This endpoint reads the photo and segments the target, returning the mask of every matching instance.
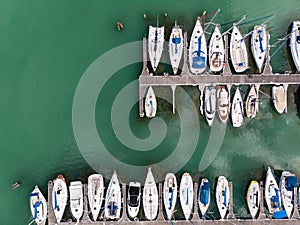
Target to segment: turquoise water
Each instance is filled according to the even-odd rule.
[[[72,107],[76,88],[82,76],[91,63],[104,53],[123,44],[141,40],[147,34],[148,24],[156,25],[156,15],[160,14],[160,24],[165,25],[167,34],[175,19],[190,35],[196,17],[205,10],[209,13],[222,8],[215,21],[219,23],[224,23],[240,19],[245,14],[251,20],[275,13],[276,17],[267,25],[271,35],[271,43],[286,35],[292,21],[299,19],[299,4],[297,0],[283,1],[245,1],[238,0],[216,1],[142,1],[138,2],[134,1],[21,1],[13,0],[0,3],[0,89],[1,159],[0,168],[1,224],[27,224],[32,221],[28,201],[28,195],[36,184],[40,186],[43,193],[47,195],[47,181],[55,178],[58,173],[63,173],[69,182],[78,178],[85,182],[87,176],[94,171],[81,155],[74,136],[72,121]],[[221,125],[216,123],[214,128],[209,128],[204,119],[196,110],[185,104],[184,89],[199,107],[199,91],[194,87],[187,87],[176,91],[178,102],[186,107],[185,114],[196,115],[201,128],[197,137],[196,147],[190,158],[185,159],[185,148],[191,147],[192,142],[183,147],[174,165],[185,164],[176,175],[179,179],[183,171],[188,171],[193,175],[194,181],[198,181],[200,176],[207,176],[213,183],[218,175],[224,175],[234,183],[234,210],[238,216],[249,216],[244,197],[250,179],[263,179],[267,164],[278,170],[291,170],[300,176],[298,147],[299,119],[295,102],[297,86],[289,87],[288,113],[284,115],[277,115],[267,96],[261,96],[260,111],[255,119],[247,122],[243,128],[234,130],[230,124],[225,128],[225,135],[216,156],[204,171],[199,171],[199,164],[206,148],[215,148],[208,143],[219,142],[210,134],[223,135],[215,131],[222,130]],[[139,152],[123,144],[116,136],[111,124],[111,108],[118,93],[128,84],[137,79],[141,69],[141,62],[121,68],[110,78],[101,91],[95,109],[95,119],[97,130],[105,146],[116,159],[126,164],[137,166],[149,166],[168,158],[179,142],[180,133],[183,128],[178,114],[171,115],[172,106],[163,99],[159,100],[158,116],[163,119],[150,124],[159,128],[159,134],[166,126],[167,130],[161,144],[147,143],[154,146],[153,150],[146,152]],[[136,137],[145,139],[151,137],[148,119],[138,117],[138,103],[130,109],[128,123],[120,125],[119,129],[128,128]],[[286,45],[270,60],[274,71],[294,70]],[[128,101],[138,96],[138,88],[135,82],[136,92],[132,91],[126,96]],[[243,33],[249,32],[255,23],[240,27]],[[18,180],[22,184],[17,190],[11,190],[11,184]],[[118,32],[115,23],[120,20],[124,25],[124,30]],[[131,175],[126,171],[118,171],[121,179]],[[111,174],[111,168],[102,168],[105,175]],[[170,90],[161,90],[163,96],[170,96]],[[218,218],[216,207],[213,203],[211,209]],[[270,87],[266,86],[263,90],[269,95]],[[145,169],[139,171],[141,177],[145,176]],[[132,53],[142,57],[141,50]],[[106,67],[111,67],[115,62],[111,61]],[[99,71],[99,76],[103,75],[104,68]],[[144,13],[148,14],[148,20],[143,18]],[[190,137],[195,134],[185,130]],[[156,177],[164,176],[157,171]],[[186,123],[196,124],[194,120]],[[248,87],[243,87],[245,94]],[[163,16],[167,11],[168,17]],[[125,52],[124,59],[128,56]]]

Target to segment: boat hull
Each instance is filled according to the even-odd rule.
[[[215,117],[216,109],[216,88],[213,86],[207,86],[206,88],[205,86],[204,96],[205,100],[204,101],[204,108],[205,116],[209,126],[212,126],[213,121]]]
[[[172,216],[173,215],[177,199],[177,181],[175,175],[172,173],[167,173],[165,177],[163,189],[163,195],[164,205],[168,221],[169,220],[171,220]]]
[[[141,184],[138,182],[130,182],[129,185],[128,192],[127,205],[127,209],[128,215],[131,219],[135,219],[137,216],[139,212],[140,204],[141,188]]]
[[[217,181],[216,192],[216,201],[220,215],[221,219],[224,219],[228,209],[229,199],[230,198],[229,187],[227,179],[223,176],[219,176]]]
[[[281,198],[279,188],[272,171],[270,167],[268,167],[267,176],[266,174],[265,191],[265,198],[268,210],[271,214],[272,214],[279,211],[281,207]]]
[[[30,203],[30,207],[33,218],[36,223],[36,224],[40,225],[45,224],[45,222],[47,218],[47,203],[45,198],[38,187],[39,186],[35,186],[34,190],[31,192],[29,201]]]
[[[217,89],[217,108],[219,119],[220,119],[222,123],[226,124],[228,120],[229,116],[230,107],[229,100],[229,94],[225,87],[221,86],[220,85]]]
[[[246,198],[247,200],[247,205],[250,212],[252,218],[255,219],[259,209],[260,199],[260,195],[259,184],[257,181],[253,180],[252,180],[250,184],[248,189]]]
[[[290,48],[293,60],[296,67],[297,71],[300,71],[300,21],[294,21],[292,27],[292,29],[290,39]]]
[[[93,174],[88,177],[88,198],[89,202],[90,210],[92,214],[92,218],[95,222],[97,219],[102,205],[103,199],[104,189],[104,185],[103,176],[100,174]]]
[[[72,182],[71,182],[69,187],[70,197],[70,207],[72,215],[76,220],[78,222],[82,216],[83,214],[83,194],[82,185],[81,181],[74,181]]]
[[[262,71],[262,67],[265,59],[267,46],[267,40],[268,36],[266,32],[266,26],[264,25],[260,26],[255,26],[251,37],[251,49],[256,65],[260,72]]]
[[[182,56],[183,50],[183,37],[182,30],[179,26],[175,24],[175,25],[172,29],[172,30],[169,41],[169,55],[171,64],[174,74],[178,74],[177,73]]]
[[[145,112],[147,117],[150,118],[154,117],[156,116],[157,104],[156,97],[154,93],[153,88],[150,86],[146,95],[145,102]]]
[[[56,179],[55,179],[53,183],[52,200],[53,211],[56,219],[57,223],[61,223],[60,222],[62,218],[67,204],[68,196],[68,192],[66,182],[63,176],[62,175],[58,175]]]
[[[244,111],[242,98],[238,86],[237,88],[232,102],[231,111],[231,116],[233,127],[240,127],[243,125],[243,121]]]
[[[254,118],[256,115],[258,107],[257,93],[255,85],[252,85],[248,94],[245,104],[246,114],[248,118]]]
[[[272,89],[272,97],[274,106],[278,113],[283,114],[281,113],[287,112],[287,94],[284,87],[281,85],[277,86],[273,86]]]
[[[181,179],[179,193],[180,191],[180,201],[183,212],[186,220],[189,220],[192,210],[193,206],[193,197],[194,193],[193,186],[193,182],[191,176],[188,174],[190,173],[184,173]]]
[[[201,181],[199,189],[199,197],[198,201],[200,212],[201,210],[202,217],[204,217],[208,208],[210,204],[210,183],[207,178],[203,178]]]
[[[156,71],[162,55],[163,50],[164,38],[164,27],[157,27],[149,26],[148,44],[148,48],[149,58],[154,72]]]
[[[218,26],[215,26],[215,28],[210,40],[209,45],[209,58],[210,70],[214,72],[218,72],[222,70],[224,65],[224,59],[225,53],[224,42],[222,36],[222,35]]]
[[[158,211],[158,192],[155,180],[152,173],[151,168],[148,168],[148,172],[146,178],[144,187],[143,192],[143,206],[144,212],[146,219],[151,221],[155,219],[157,217]]]

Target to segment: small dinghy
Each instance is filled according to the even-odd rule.
[[[88,198],[90,209],[92,214],[92,218],[95,222],[97,219],[102,205],[103,199],[104,189],[104,185],[103,176],[100,174],[93,174],[88,177]]]
[[[230,105],[229,99],[229,95],[228,91],[227,91],[225,86],[219,86],[217,89],[217,109],[219,118],[225,125],[227,122],[229,117]]]
[[[252,218],[255,219],[259,209],[260,201],[260,195],[259,184],[257,181],[253,180],[252,180],[250,184],[248,189],[246,198],[247,200],[247,204]]]
[[[246,104],[245,108],[247,117],[250,118],[254,118],[256,115],[258,107],[257,91],[256,90],[255,85],[252,85],[246,100]]]
[[[205,215],[208,208],[210,204],[210,183],[207,178],[203,178],[201,181],[199,191],[199,197],[198,202],[201,213],[203,218],[204,218]]]
[[[158,212],[158,192],[155,180],[152,173],[151,168],[148,168],[148,172],[146,178],[144,187],[143,192],[143,206],[144,212],[146,219],[150,220],[150,221],[154,220],[157,216]]]
[[[210,70],[214,72],[218,72],[222,70],[223,69],[225,52],[224,44],[223,40],[222,35],[218,26],[215,26],[215,28],[210,40],[209,47],[209,58]]]
[[[168,173],[167,175],[166,173],[163,189],[163,195],[165,210],[167,215],[167,219],[170,220],[172,218],[176,203],[177,199],[177,181],[175,175],[172,173]]]
[[[274,106],[278,113],[282,114],[283,112],[287,112],[287,94],[283,86],[281,85],[276,85],[272,87],[272,97]]]
[[[76,222],[77,223],[78,223],[83,214],[83,194],[82,185],[81,181],[75,181],[71,182],[69,187],[70,197],[70,207],[72,215],[75,218]]]
[[[216,200],[219,212],[222,220],[224,219],[228,209],[229,200],[230,196],[228,183],[227,179],[223,176],[219,176],[218,179],[216,189]]]
[[[183,38],[182,29],[179,25],[178,27],[176,20],[175,22],[175,26],[172,29],[172,30],[169,41],[169,53],[171,65],[173,70],[174,74],[177,74],[178,69],[181,59],[183,51]]]
[[[155,95],[152,87],[150,86],[146,95],[145,102],[145,112],[147,117],[150,118],[155,117],[157,108],[157,104]]]
[[[297,71],[300,71],[300,21],[294,21],[292,27],[292,29],[290,39],[290,46],[291,52],[295,66],[296,66]]]
[[[204,94],[205,102],[204,100],[204,105],[205,111],[204,109],[206,119],[208,123],[209,126],[212,126],[213,121],[215,117],[216,109],[216,88],[213,86],[208,86],[206,87],[205,88]]]
[[[180,184],[180,191],[179,189],[180,195],[180,201],[183,212],[186,220],[189,220],[190,216],[192,212],[193,204],[193,197],[194,193],[193,186],[193,182],[191,176],[190,177],[189,173],[184,173],[182,176]]]
[[[266,26],[264,25],[260,26],[255,26],[252,33],[251,40],[251,48],[254,59],[256,63],[257,68],[259,69],[259,73],[261,73],[263,64],[266,56],[267,43],[267,39],[268,37],[266,31]]]
[[[119,182],[116,171],[114,171],[108,187],[107,190],[105,200],[104,218],[112,220],[117,220],[120,218],[121,206],[121,191]]]
[[[154,72],[156,71],[162,55],[163,50],[164,38],[164,27],[158,27],[149,26],[148,44],[148,48],[149,58]]]
[[[231,61],[233,65],[234,69],[237,73],[244,72],[247,68],[248,70],[248,58],[247,51],[246,47],[245,42],[239,30],[235,24],[233,27],[233,28],[231,36],[230,47],[230,51]]]
[[[46,221],[47,217],[47,203],[45,198],[39,189],[38,186],[35,186],[34,190],[30,193],[29,197],[30,197],[29,201],[30,203],[30,207],[33,218],[37,225],[44,225]]]
[[[295,201],[294,194],[294,189],[298,187],[298,181],[296,175],[286,171],[284,171],[281,176],[280,183],[280,189],[283,205],[286,212],[287,217],[290,218],[291,218],[294,202]]]
[[[280,211],[281,205],[281,198],[279,188],[276,181],[272,171],[270,167],[268,167],[267,176],[266,174],[265,191],[265,198],[267,206],[269,213],[274,214],[272,213],[276,212]]]
[[[194,74],[200,74],[204,72],[206,68],[207,60],[207,46],[205,36],[203,29],[201,25],[201,19],[202,18],[198,17],[190,40],[189,51],[189,57],[190,71]]]
[[[231,111],[231,115],[233,127],[239,127],[243,125],[243,121],[244,111],[242,98],[238,86],[237,88],[232,102]]]
[[[58,224],[59,224],[62,218],[67,204],[68,196],[68,192],[66,182],[64,177],[62,176],[64,175],[58,175],[56,179],[53,182],[52,200],[52,204],[55,217]]]
[[[140,204],[141,198],[140,200],[141,194],[141,183],[137,182],[130,182],[129,185],[127,199],[127,209],[128,215],[131,219],[135,219],[137,216],[139,212]]]

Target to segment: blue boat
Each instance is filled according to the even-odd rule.
[[[203,218],[210,204],[210,183],[207,178],[203,178],[201,181],[200,187],[199,190],[199,197],[198,201],[199,207]]]

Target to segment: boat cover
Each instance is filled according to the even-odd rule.
[[[273,206],[273,208],[280,208],[279,193],[278,189],[273,189],[275,190],[275,194],[277,195],[271,197],[271,202],[274,203]]]
[[[203,186],[200,191],[200,202],[205,205],[209,204],[208,203],[209,197],[209,193],[210,183],[208,182],[204,182]]]
[[[262,43],[262,32],[264,31],[260,30],[258,32],[259,37],[258,35],[260,47],[261,52],[265,52],[264,51]]]
[[[227,192],[227,188],[225,188],[224,193],[224,205],[227,206],[227,197],[226,199]]]
[[[288,176],[286,180],[286,189],[289,191],[294,191],[294,187],[297,187],[298,185],[298,181],[296,176]]]
[[[172,207],[173,199],[174,189],[172,189],[171,198],[170,196],[169,203],[169,209],[173,208]]]
[[[277,219],[282,219],[287,217],[286,211],[285,210],[281,210],[277,212],[274,212],[274,218]]]
[[[54,201],[55,205],[54,203],[54,209],[58,209],[57,200],[57,194],[58,193],[54,192]]]
[[[118,208],[115,204],[115,202],[114,202],[109,205],[108,206],[109,211],[110,215],[111,216],[112,216],[116,215],[116,211]]]
[[[40,201],[38,202],[33,205],[34,209],[34,219],[38,218],[37,217],[38,210],[37,209],[42,203],[42,201]]]
[[[29,197],[30,196],[31,197],[38,196],[40,194],[36,193],[30,193]]]
[[[201,35],[198,39],[198,50],[193,52],[193,54],[195,53],[198,55],[193,57],[193,68],[204,68],[206,67],[205,62],[206,57],[204,52],[202,51],[201,50]]]
[[[177,45],[181,43],[181,38],[175,37],[176,38],[172,38],[172,43],[176,44],[175,45],[175,52],[177,55],[178,49]]]

